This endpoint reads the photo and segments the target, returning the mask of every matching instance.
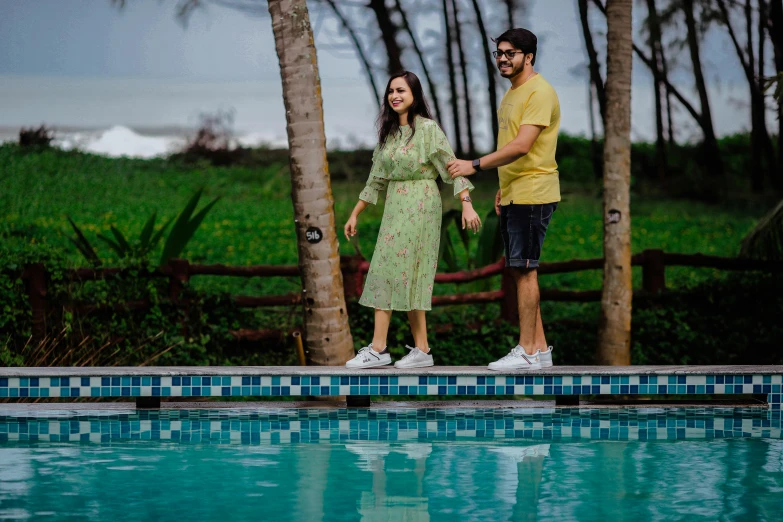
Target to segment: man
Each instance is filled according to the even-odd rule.
[[[511,80],[511,86],[502,99],[498,114],[498,151],[472,161],[456,160],[449,163],[448,168],[452,177],[472,175],[481,170],[498,168],[500,187],[495,200],[495,209],[500,216],[501,230],[506,256],[506,266],[510,267],[517,289],[520,331],[519,344],[500,360],[489,364],[489,368],[495,370],[533,370],[552,365],[551,347],[547,347],[539,306],[540,297],[537,275],[537,269],[547,227],[560,199],[559,178],[555,156],[560,119],[560,105],[555,90],[534,68],[537,51],[537,37],[527,29],[510,29],[495,40],[498,50],[494,53],[501,76]]]

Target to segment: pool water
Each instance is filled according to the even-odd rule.
[[[0,519],[49,518],[55,520],[367,520],[371,521],[422,520],[779,520],[783,507],[783,443],[779,420],[766,410],[662,409],[610,410],[569,409],[533,410],[330,410],[207,410],[55,412],[0,412]]]

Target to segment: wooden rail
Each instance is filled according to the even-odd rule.
[[[649,295],[657,294],[666,289],[665,268],[672,266],[684,266],[739,271],[783,272],[783,263],[770,261],[719,257],[700,254],[686,254],[666,253],[661,250],[647,250],[632,256],[632,266],[642,266],[642,293]],[[182,296],[182,292],[192,276],[202,275],[244,277],[297,277],[301,274],[297,265],[284,265],[228,266],[220,264],[201,265],[174,258],[167,265],[151,271],[134,271],[136,277],[165,277],[169,279],[169,294],[166,300],[187,310],[188,302]],[[501,259],[494,263],[477,269],[451,273],[437,273],[435,283],[467,283],[501,275],[501,290],[433,296],[432,306],[478,303],[501,302],[501,318],[513,322],[517,320],[516,290],[510,273],[505,267],[505,260]],[[21,273],[26,285],[32,316],[32,338],[40,340],[45,336],[48,307],[47,293],[48,273],[43,263],[28,264]],[[346,299],[354,299],[361,295],[365,276],[369,269],[369,262],[357,256],[342,256],[341,261]],[[600,258],[543,263],[538,268],[539,275],[548,275],[602,269],[604,261]],[[295,306],[301,304],[301,295],[296,292],[284,295],[262,296],[231,296],[238,307]],[[64,271],[66,280],[83,282],[128,276],[131,270],[116,268],[77,268]],[[541,299],[547,301],[591,302],[601,300],[601,290],[575,291],[541,289]],[[249,339],[270,338],[280,333],[272,331],[241,330],[231,333],[238,338]],[[124,311],[148,308],[152,305],[147,299],[110,305],[113,310]],[[88,303],[71,303],[65,307],[80,314],[103,309],[107,306]],[[183,335],[187,333],[183,322]]]

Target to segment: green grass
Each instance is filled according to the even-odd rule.
[[[204,202],[216,196],[222,197],[188,246],[184,257],[195,263],[222,263],[230,265],[296,264],[297,256],[287,164],[273,163],[261,168],[196,166],[163,160],[109,159],[91,155],[52,150],[26,155],[15,146],[0,146],[0,232],[4,241],[15,243],[43,243],[67,253],[74,266],[87,264],[65,238],[72,234],[66,216],[81,226],[110,266],[114,261],[109,250],[94,237],[98,233],[107,233],[112,225],[136,238],[149,215],[157,210],[159,223],[177,213],[197,188],[205,187]],[[749,212],[685,201],[633,198],[632,203],[633,253],[650,248],[661,248],[668,252],[697,253],[730,256],[737,255],[741,238],[750,230],[764,208]],[[558,261],[602,256],[601,200],[594,193],[570,192],[567,174],[560,181],[566,192],[552,222],[545,243],[543,261]],[[192,282],[199,288],[251,295],[296,291],[299,283],[294,279],[244,279],[200,277]],[[342,237],[342,227],[357,199],[363,183],[342,181],[332,184],[341,254],[353,254],[353,247]],[[542,277],[541,287],[567,289],[600,289],[601,271],[593,271]],[[370,258],[383,210],[380,206],[370,208],[360,217],[358,238],[362,253]],[[705,280],[721,277],[721,272],[707,269],[668,268],[667,281],[670,287],[688,287]],[[483,216],[491,209],[496,182],[489,177],[476,180],[476,210]],[[635,287],[640,285],[641,271],[634,269]],[[440,286],[438,293],[455,291],[453,286]],[[449,198],[443,208],[457,207],[457,203]],[[471,291],[475,286],[463,285],[460,291]]]

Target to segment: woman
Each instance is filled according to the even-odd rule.
[[[480,220],[472,205],[469,192],[474,186],[462,176],[452,181],[445,164],[455,158],[445,135],[430,114],[419,79],[413,73],[404,72],[392,77],[387,84],[385,100],[378,118],[378,144],[373,155],[373,166],[366,186],[344,228],[347,239],[357,234],[357,218],[370,204],[376,204],[379,191],[386,190],[386,201],[382,222],[363,293],[359,303],[375,309],[375,328],[372,342],[345,365],[349,368],[367,368],[391,364],[386,342],[392,311],[407,311],[415,344],[409,354],[394,364],[399,368],[414,368],[432,366],[433,361],[427,339],[425,311],[430,310],[434,278],[438,261],[442,205],[436,180],[438,176],[447,184],[454,184],[454,196],[461,198],[463,209],[462,224],[476,233],[480,227]]]

